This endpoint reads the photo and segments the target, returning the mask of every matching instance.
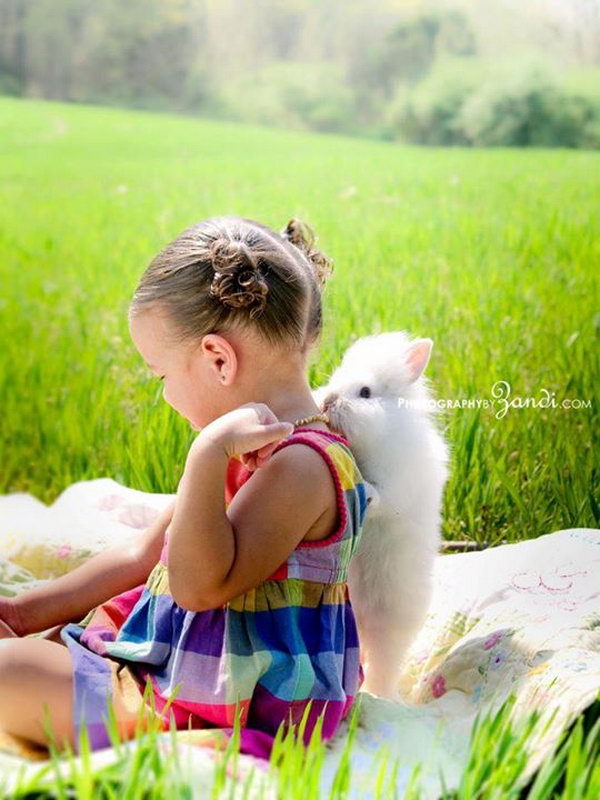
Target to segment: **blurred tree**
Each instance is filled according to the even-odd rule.
[[[186,107],[185,88],[189,93],[190,87],[186,80],[197,51],[203,47],[206,27],[203,23],[202,5],[194,0],[130,0],[125,4],[117,0],[104,0],[100,10],[97,6],[88,17],[89,30],[94,32],[88,41],[87,57],[81,66],[76,100],[100,100],[104,98],[133,105],[155,105],[181,110]]]
[[[390,114],[390,121],[397,134],[397,138],[403,138],[416,143],[434,145],[468,145],[469,141],[461,128],[457,123],[457,117],[463,105],[476,89],[481,77],[482,65],[478,59],[458,58],[441,59],[432,72],[408,92],[402,93]]]
[[[583,96],[565,91],[542,65],[524,63],[492,75],[467,98],[461,108],[456,109],[455,126],[471,144],[489,146],[528,146],[599,147],[598,126],[600,119],[600,106]]]
[[[26,64],[25,6],[21,0],[4,0],[0,5],[0,91],[12,94],[24,94],[27,73]]]
[[[370,47],[355,64],[353,77],[371,91],[382,93],[386,99],[393,94],[395,86],[398,82],[416,83],[429,72],[436,57],[447,55],[471,55],[476,53],[476,43],[468,22],[462,13],[455,11],[437,11],[417,14],[407,18],[392,28],[385,37],[383,42]]]
[[[583,142],[595,141],[596,107],[600,91],[600,0],[490,0],[477,4],[467,0],[270,0],[109,0],[0,0],[0,93],[200,113],[244,120],[262,119],[275,124],[395,138],[402,129],[423,141],[463,137],[467,128],[458,126],[452,110],[463,104],[465,89],[473,94],[476,87],[463,86],[455,74],[445,83],[437,67],[451,57],[494,65],[505,58],[536,51],[563,70],[565,83],[586,83],[560,96],[546,92],[553,102],[568,102],[570,122],[562,121],[563,138]],[[469,130],[479,130],[495,102],[483,100],[502,92],[488,87],[472,107],[481,109],[479,128],[469,113]],[[532,109],[537,101],[526,102],[511,89],[513,99],[501,101]],[[478,75],[477,89],[483,89],[483,76]],[[565,134],[579,126],[581,135]]]
[[[416,143],[434,145],[600,147],[600,102],[559,84],[557,79],[539,59],[519,58],[492,66],[473,59],[456,59],[440,61],[429,76],[400,98],[390,119],[391,125],[400,137]]]

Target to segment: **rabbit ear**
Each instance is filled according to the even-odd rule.
[[[428,338],[420,338],[411,343],[407,350],[406,357],[406,364],[408,368],[410,381],[413,382],[418,379],[423,372],[429,360],[433,343],[432,339]]]

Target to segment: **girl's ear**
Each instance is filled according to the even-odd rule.
[[[433,343],[432,339],[428,338],[420,338],[411,343],[407,350],[406,357],[406,364],[408,368],[410,382],[413,382],[419,378],[426,367],[430,357]]]
[[[235,350],[231,343],[223,336],[216,334],[207,334],[202,338],[201,345],[202,354],[208,359],[210,370],[214,372],[217,381],[220,385],[225,386],[231,382],[237,370],[237,358]]]

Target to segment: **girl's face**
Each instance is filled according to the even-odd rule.
[[[207,358],[201,346],[177,345],[169,344],[169,323],[166,317],[155,310],[150,309],[131,316],[129,320],[130,335],[138,351],[149,368],[164,383],[163,396],[166,402],[183,417],[188,420],[194,429],[200,429],[225,412],[223,391],[222,370],[214,357]],[[219,340],[223,337],[204,337]]]

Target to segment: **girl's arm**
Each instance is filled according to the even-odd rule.
[[[177,495],[177,503],[169,531],[168,552],[169,586],[175,602],[186,610],[195,611],[215,608],[267,579],[284,562],[320,516],[338,501],[331,474],[321,455],[308,446],[284,447],[269,458],[235,494],[226,512],[224,494],[225,476],[229,456],[218,443],[198,437],[189,455]]]
[[[126,546],[112,548],[96,555],[74,570],[47,583],[12,598],[17,624],[15,632],[20,636],[42,631],[54,625],[80,620],[94,607],[127,590],[144,583],[159,558],[165,531],[171,520],[175,504],[174,500],[140,536]]]

